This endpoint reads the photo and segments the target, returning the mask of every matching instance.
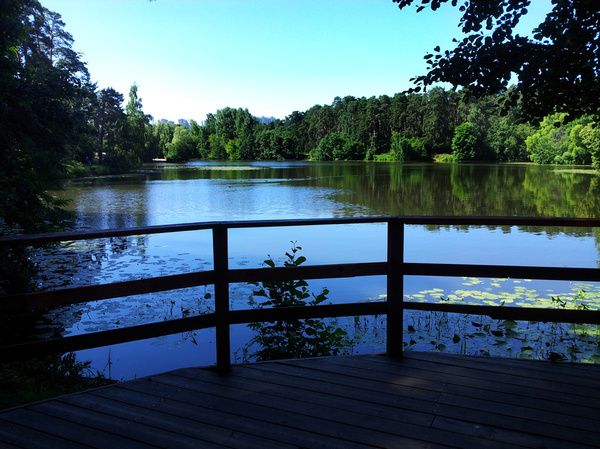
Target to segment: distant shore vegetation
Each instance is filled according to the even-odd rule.
[[[533,162],[543,164],[594,165],[597,169],[600,156],[600,133],[591,115],[572,119],[563,113],[547,116],[540,124],[521,122],[518,105],[506,113],[501,113],[498,104],[502,102],[503,95],[480,98],[467,98],[458,91],[436,87],[425,93],[400,93],[393,96],[365,97],[336,97],[331,105],[316,105],[304,112],[294,112],[285,119],[262,123],[246,109],[225,108],[207,116],[202,125],[192,121],[189,127],[161,121],[149,126],[148,142],[154,145],[151,152],[158,158],[162,157],[171,162],[182,162],[194,159],[239,161],[244,160],[312,160],[325,161],[348,160],[403,161],[441,161]]]

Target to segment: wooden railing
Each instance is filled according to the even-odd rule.
[[[226,371],[230,368],[230,325],[303,318],[317,318],[374,315],[387,316],[387,353],[389,357],[401,358],[403,345],[403,313],[405,309],[486,315],[494,318],[537,321],[600,324],[600,311],[487,306],[444,303],[421,303],[404,301],[403,288],[404,275],[425,276],[475,277],[562,280],[600,282],[600,270],[591,268],[572,268],[424,263],[410,263],[404,261],[404,231],[406,225],[570,227],[600,227],[600,219],[488,217],[370,217],[356,218],[269,221],[216,222],[63,233],[5,237],[0,239],[0,245],[36,246],[55,242],[212,229],[213,245],[213,269],[209,270],[100,285],[95,285],[0,297],[0,313],[23,312],[105,299],[205,285],[214,285],[215,308],[213,313],[104,331],[0,347],[0,360],[54,353],[63,353],[212,327],[216,328],[216,357],[218,369]],[[274,268],[232,269],[228,266],[228,231],[232,229],[319,225],[364,224],[369,223],[387,223],[387,260],[383,262],[355,263]],[[387,275],[387,301],[337,304],[306,307],[237,310],[229,310],[229,284],[275,280],[341,278],[374,275]]]

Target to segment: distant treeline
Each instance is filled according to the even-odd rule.
[[[598,150],[598,132],[589,116],[568,121],[563,114],[548,117],[538,126],[520,122],[518,106],[501,114],[498,105],[503,96],[465,100],[460,92],[437,87],[424,94],[397,94],[392,97],[386,95],[368,98],[336,97],[331,105],[317,105],[304,112],[294,112],[283,120],[276,120],[268,124],[261,123],[246,109],[225,108],[207,116],[204,127],[191,120],[190,128],[162,122],[152,125],[148,138],[157,157],[164,156],[169,161],[180,162],[195,158],[222,160],[380,160],[401,161],[432,160],[443,155],[445,160],[471,160],[507,162],[532,161],[539,163],[591,164]]]

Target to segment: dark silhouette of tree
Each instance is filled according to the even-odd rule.
[[[22,232],[35,232],[45,229],[63,203],[45,192],[56,187],[56,180],[66,174],[65,163],[72,158],[73,148],[79,144],[82,133],[87,125],[83,112],[93,90],[85,65],[71,48],[72,38],[65,30],[60,15],[47,10],[37,0],[0,0],[0,159],[0,234],[15,230]]]
[[[571,120],[586,114],[599,116],[600,111],[600,85],[598,79],[600,72],[600,4],[597,0],[554,0],[552,9],[543,22],[534,29],[531,37],[521,36],[513,32],[521,17],[528,13],[529,0],[408,0],[393,0],[401,10],[414,4],[419,12],[428,7],[435,11],[444,3],[449,3],[463,13],[459,26],[466,35],[461,41],[455,39],[456,45],[454,49],[442,51],[438,45],[433,53],[424,56],[429,65],[427,74],[412,79],[417,86],[411,91],[419,91],[438,82],[448,82],[455,86],[464,86],[465,92],[478,96],[496,94],[507,90],[514,73],[518,78],[516,89],[510,92],[502,106],[505,111],[520,100],[522,118],[538,121],[545,116],[557,112],[569,113]]]

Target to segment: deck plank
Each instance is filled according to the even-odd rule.
[[[231,373],[224,375],[203,368],[188,368],[32,404],[0,412],[0,446],[30,448],[66,447],[81,448],[149,447],[264,448],[405,448],[440,449],[472,447],[501,448],[535,447],[573,449],[598,447],[600,438],[600,367],[504,359],[496,359],[428,353],[407,353],[401,361],[392,360],[380,355],[366,355],[259,363],[233,366]]]
[[[600,401],[588,397],[576,396],[568,392],[574,381],[572,376],[566,385],[559,383],[561,391],[553,390],[551,394],[543,390],[527,388],[504,382],[502,378],[496,375],[496,381],[478,379],[471,376],[466,380],[463,376],[445,374],[443,378],[443,392],[450,394],[523,407],[543,411],[553,410],[560,403],[560,414],[585,419],[600,412],[598,408]],[[373,358],[367,367],[364,363],[357,365],[352,358],[338,358],[338,360],[328,359],[325,363],[337,364],[351,367],[348,373],[366,369],[381,369],[379,376],[386,377],[392,381],[396,379],[393,368],[390,368],[390,363]],[[409,361],[404,361],[403,374],[410,374],[415,378],[440,380],[440,370],[425,373],[417,371],[413,368],[407,367]],[[563,371],[559,374],[563,376],[568,374]],[[422,382],[420,386],[424,387],[426,383]],[[432,389],[436,384],[432,383]]]

